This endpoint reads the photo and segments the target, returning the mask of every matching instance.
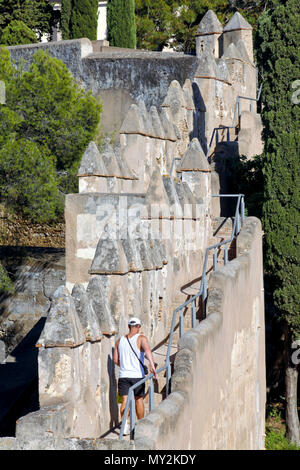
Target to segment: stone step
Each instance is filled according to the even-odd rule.
[[[221,233],[232,233],[232,229],[234,221],[234,218],[216,217],[212,217],[211,221],[212,225],[213,231],[214,236]]]

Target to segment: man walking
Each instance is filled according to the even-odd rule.
[[[120,367],[118,386],[118,393],[122,398],[122,402],[120,411],[122,420],[128,395],[129,388],[143,378],[145,374],[143,366],[145,354],[150,364],[150,373],[153,373],[155,378],[157,377],[152,354],[147,337],[140,334],[141,322],[136,316],[128,321],[129,332],[126,336],[122,336],[117,342],[114,351],[113,357],[114,363]],[[134,390],[137,418],[140,419],[144,417],[144,408],[145,382]],[[127,421],[123,434],[129,434],[129,427]]]

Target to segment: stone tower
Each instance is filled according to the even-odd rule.
[[[253,50],[252,27],[244,18],[239,12],[236,12],[231,19],[224,28],[223,37],[223,50],[224,52],[231,43],[238,47],[239,41],[243,41],[249,58],[252,63],[253,61]]]
[[[217,59],[220,55],[220,47],[219,49],[220,36],[222,35],[223,29],[221,24],[216,15],[212,10],[208,10],[202,19],[197,30],[196,35],[196,53],[197,57],[201,56],[204,52],[210,51]]]

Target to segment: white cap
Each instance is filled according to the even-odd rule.
[[[140,319],[136,317],[131,317],[133,318],[130,318],[128,322],[128,326],[134,326],[141,325],[141,323]]]

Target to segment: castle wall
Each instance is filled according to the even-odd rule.
[[[219,32],[214,41],[203,42],[204,50],[198,48],[198,57],[175,54],[117,50],[94,53],[92,43],[86,39],[41,45],[10,48],[12,58],[18,63],[22,57],[29,63],[35,51],[42,47],[64,61],[78,83],[104,101],[104,129],[109,135],[101,149],[92,141],[84,153],[78,173],[80,193],[67,195],[65,209],[66,231],[66,287],[55,291],[44,329],[39,340],[39,382],[40,410],[20,420],[16,428],[19,437],[31,424],[42,439],[48,436],[90,438],[98,437],[117,423],[116,394],[117,371],[111,360],[116,338],[126,332],[129,316],[139,316],[152,347],[168,336],[172,311],[187,299],[183,287],[201,277],[205,249],[212,241],[212,215],[219,215],[220,203],[210,197],[224,184],[205,158],[213,128],[222,125],[231,125],[237,95],[256,95],[255,69],[239,40],[225,47]],[[211,275],[207,318],[195,329],[181,339],[172,382],[172,394],[154,412],[136,425],[136,448],[261,448],[264,398],[263,337],[258,327],[263,324],[261,230],[258,220],[249,218],[243,228],[238,243],[241,257]],[[242,103],[242,115],[240,121],[241,143],[250,158],[257,146],[251,135],[255,123],[255,138],[259,139],[259,119],[255,113],[245,114],[248,104]],[[229,132],[236,149],[237,129]],[[227,134],[223,132],[219,140],[227,141]],[[242,409],[245,403],[250,403],[249,409]],[[216,48],[216,39],[223,47]]]
[[[238,238],[238,257],[211,275],[209,283],[209,293],[206,319],[195,328],[184,335],[179,342],[179,351],[176,358],[174,373],[172,377],[172,394],[145,418],[137,423],[135,434],[135,449],[264,449],[265,377],[264,322],[263,282],[262,271],[262,234],[260,222],[255,218],[251,217],[246,220]]]

